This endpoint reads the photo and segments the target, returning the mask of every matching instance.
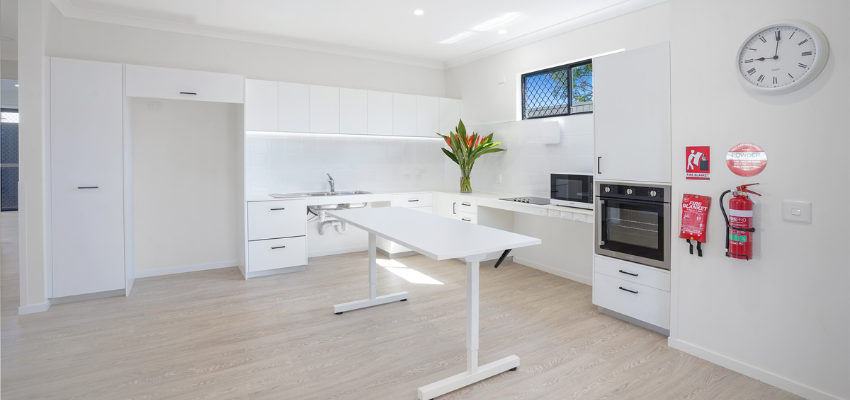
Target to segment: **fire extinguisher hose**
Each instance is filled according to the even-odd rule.
[[[744,229],[733,227],[730,224],[729,219],[724,207],[724,196],[732,192],[731,190],[727,190],[722,193],[719,200],[722,213],[724,217],[727,229],[725,241],[726,255],[728,257],[730,256],[729,249],[729,245],[731,230],[750,232],[755,232],[755,228]],[[749,257],[746,258],[749,259]]]

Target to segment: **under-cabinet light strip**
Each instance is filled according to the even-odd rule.
[[[315,138],[328,137],[346,138],[357,139],[373,139],[396,140],[442,141],[443,139],[435,135],[435,137],[422,137],[400,136],[375,135],[361,134],[350,134],[328,133],[310,133],[288,132],[256,131],[246,131],[246,135],[251,136],[285,136],[308,137],[317,137]]]

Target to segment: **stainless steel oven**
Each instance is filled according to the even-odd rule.
[[[550,176],[550,194],[551,204],[589,209],[593,209],[593,175],[586,173],[552,173]]]
[[[623,183],[597,182],[596,187],[596,243],[595,250],[597,254],[669,270],[670,266],[671,212],[671,191],[669,186]]]

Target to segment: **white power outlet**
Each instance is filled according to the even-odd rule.
[[[494,183],[499,184],[503,183],[502,182],[502,175],[500,174],[496,174],[494,177]]]
[[[151,101],[147,103],[147,105],[149,110],[157,111],[161,109],[161,102],[157,101]]]
[[[404,171],[403,176],[404,176],[404,180],[409,180],[411,179],[411,175],[410,171]]]

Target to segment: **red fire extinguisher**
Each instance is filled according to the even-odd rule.
[[[720,207],[726,221],[727,228],[726,247],[726,256],[737,259],[751,260],[753,254],[753,234],[755,230],[753,222],[753,203],[748,194],[761,195],[748,189],[749,186],[758,185],[757,183],[738,186],[735,191],[728,190],[722,193],[720,200]],[[731,192],[733,195],[729,202],[729,213],[727,215],[723,202],[724,196]]]

